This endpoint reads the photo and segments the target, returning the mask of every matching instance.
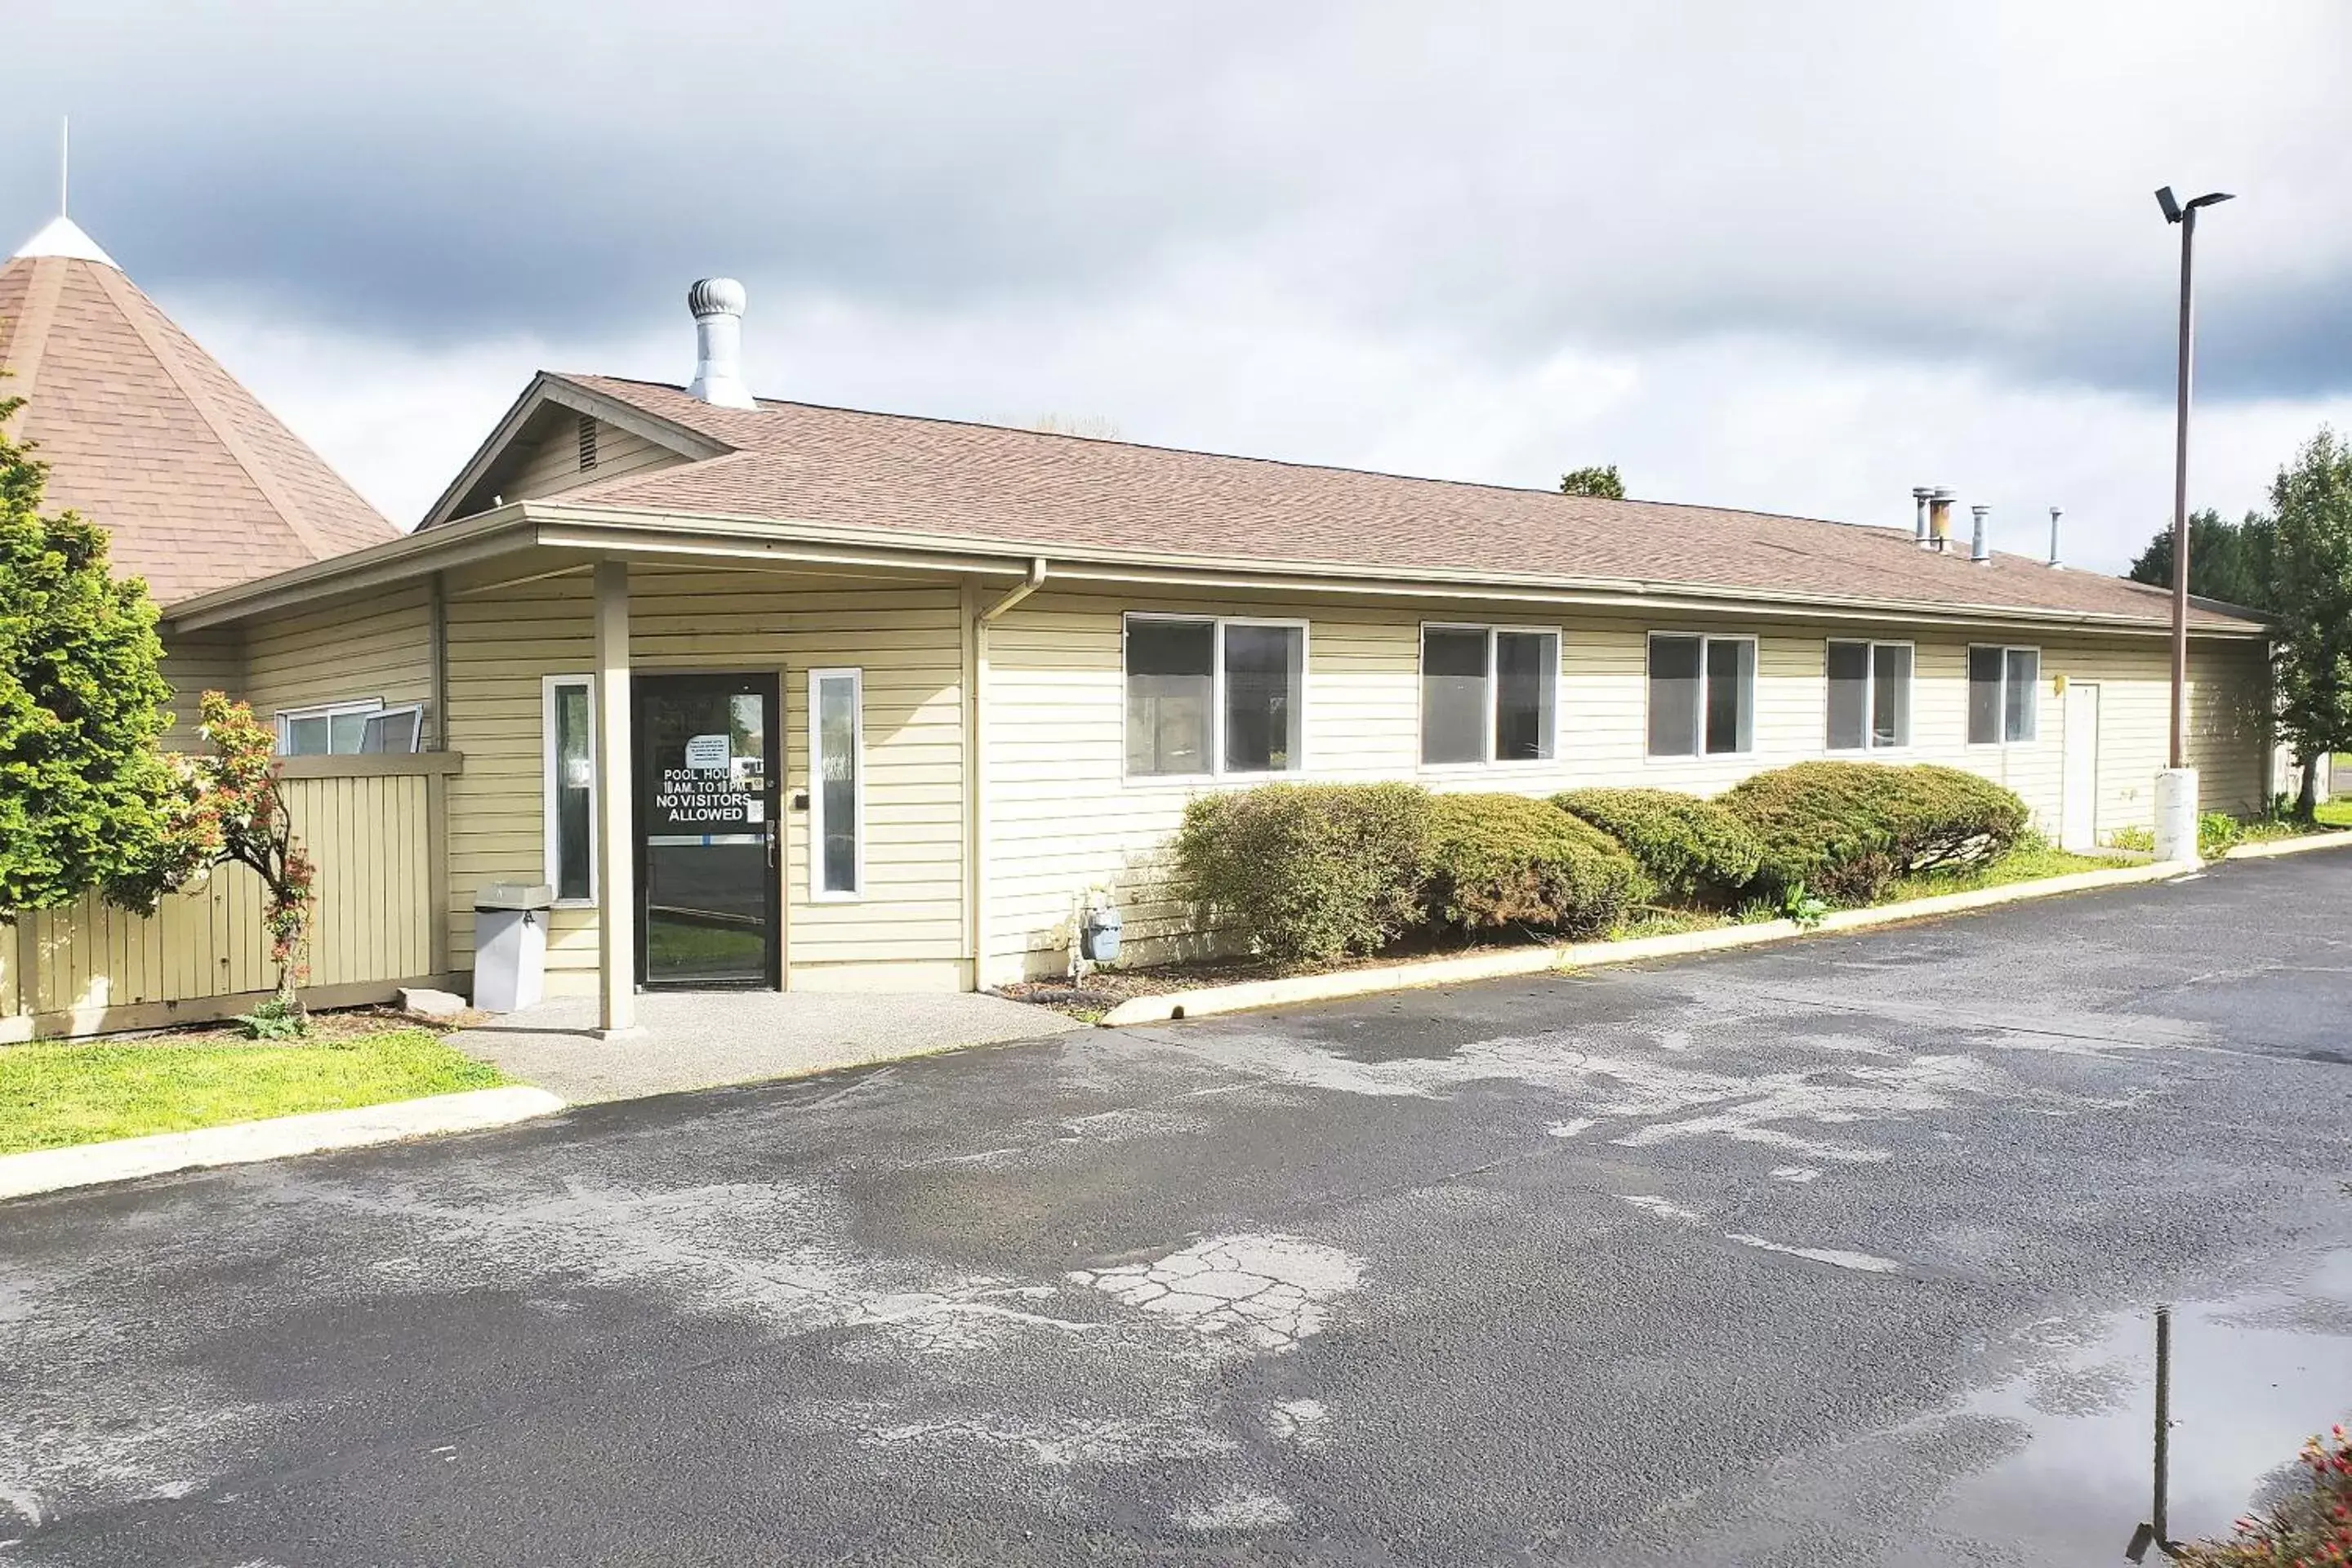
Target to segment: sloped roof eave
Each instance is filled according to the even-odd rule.
[[[728,514],[690,514],[565,501],[525,500],[412,532],[388,543],[225,588],[172,607],[164,616],[168,629],[195,630],[442,570],[461,560],[541,545],[588,552],[618,546],[631,531],[646,537],[625,544],[656,555],[671,545],[679,558],[711,557],[737,545],[747,555],[788,561],[790,545],[804,545],[811,561],[837,560],[845,551],[878,563],[899,559],[910,569],[1019,575],[1043,556],[1052,575],[1069,579],[1390,596],[1532,598],[1636,608],[1875,621],[1927,620],[1951,626],[2032,626],[2138,636],[2168,634],[2165,620],[1993,605],[1958,605],[1804,593],[1779,595],[1706,584],[1552,574],[1520,574],[1346,567],[1314,562],[1282,563],[1057,546],[1049,542],[849,528],[817,521]],[[2191,622],[2193,637],[2242,639],[2267,637],[2264,624],[2234,618]]]
[[[693,513],[561,500],[522,503],[543,523],[557,529],[547,541],[564,543],[561,524],[633,528],[683,537],[699,533],[833,543],[908,553],[979,555],[1001,559],[1011,571],[1042,556],[1059,577],[1138,572],[1217,586],[1245,578],[1301,592],[1404,595],[1423,588],[1454,597],[1488,589],[1501,595],[1531,593],[1633,606],[1675,603],[1731,610],[1751,603],[1788,617],[1813,612],[1931,619],[1954,625],[2048,625],[2151,635],[2169,633],[2168,617],[2123,616],[2090,610],[1773,591],[1671,580],[1535,573],[1515,574],[1120,550],[1071,545],[1040,538],[1010,540],[972,535],[849,527],[805,519],[778,519],[751,514]],[[2266,637],[2269,628],[2259,621],[2235,617],[2190,621],[2192,636],[2233,637]]]
[[[456,509],[487,480],[534,415],[551,404],[603,420],[697,461],[725,455],[730,448],[709,436],[582,383],[577,377],[541,370],[531,380],[418,522],[418,531],[441,527],[461,515]]]

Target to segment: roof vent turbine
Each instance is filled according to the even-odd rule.
[[[752,410],[758,405],[741,377],[740,321],[748,301],[743,285],[732,279],[714,278],[698,280],[690,287],[687,299],[697,326],[697,362],[693,379],[688,389],[691,395],[713,405]]]

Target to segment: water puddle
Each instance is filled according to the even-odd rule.
[[[2044,1352],[2032,1372],[1970,1398],[1958,1418],[1992,1421],[2024,1439],[2021,1448],[1952,1489],[1937,1525],[1946,1538],[2032,1542],[2051,1561],[2117,1562],[2134,1527],[2151,1512],[2155,1314],[2146,1312],[2095,1321],[2053,1321],[2032,1331]],[[2182,1302],[2172,1312],[2169,1526],[2179,1540],[2221,1535],[2289,1469],[2305,1438],[2352,1417],[2352,1254],[2338,1254],[2296,1288],[2212,1302]]]

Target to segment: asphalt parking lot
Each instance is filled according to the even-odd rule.
[[[2308,1431],[2352,1412],[2352,852],[2219,867],[2202,878],[1711,959],[1036,1041],[781,1085],[588,1107],[530,1127],[0,1205],[0,1563],[199,1565],[638,1563],[1992,1563],[2112,1560],[2146,1509],[2147,1312],[2180,1302],[2175,1526],[2220,1529]]]

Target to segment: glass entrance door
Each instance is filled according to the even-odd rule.
[[[776,987],[782,982],[775,784],[780,775],[778,682],[773,676],[637,676],[634,684],[638,882],[641,891],[637,963],[639,983],[648,988]]]

